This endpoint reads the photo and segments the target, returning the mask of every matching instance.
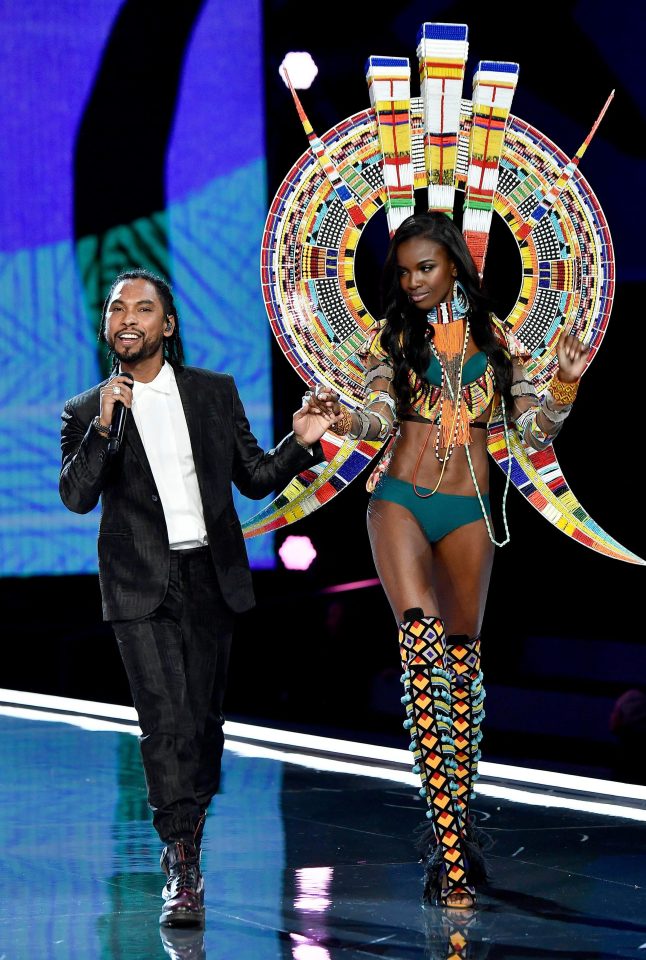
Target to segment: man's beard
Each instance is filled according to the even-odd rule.
[[[155,340],[149,340],[143,339],[139,341],[136,348],[131,348],[125,352],[117,337],[111,347],[114,354],[120,362],[135,363],[145,360],[159,352],[163,339],[160,334]],[[160,355],[160,359],[163,359],[163,349]]]

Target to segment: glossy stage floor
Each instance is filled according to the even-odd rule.
[[[421,872],[411,840],[424,812],[407,752],[227,722],[223,786],[207,819],[203,856],[207,915],[205,931],[168,931],[158,926],[162,877],[158,864],[160,846],[150,824],[138,748],[136,720],[132,709],[0,690],[0,738],[2,757],[0,960],[205,960],[348,960],[371,957],[398,960],[593,958],[646,957],[646,788],[484,763],[474,812],[491,839],[491,884],[480,892],[478,909],[458,922],[438,908],[421,908]]]

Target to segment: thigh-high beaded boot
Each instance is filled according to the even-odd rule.
[[[424,960],[487,960],[492,944],[498,939],[492,921],[496,915],[474,909],[452,910],[426,910],[424,916],[424,925],[426,937]]]
[[[471,638],[465,635],[449,635],[446,639],[446,665],[450,678],[451,716],[451,734],[454,750],[455,765],[453,769],[454,799],[460,824],[460,832],[466,842],[466,855],[469,862],[470,877],[476,882],[486,879],[486,870],[481,848],[483,835],[475,826],[469,811],[471,800],[475,797],[474,786],[478,776],[478,764],[481,756],[480,743],[482,738],[481,725],[485,715],[483,706],[485,695],[481,666],[479,637]]]
[[[450,675],[446,668],[444,623],[440,618],[424,615],[421,609],[416,608],[405,612],[399,631],[399,644],[405,689],[404,701],[407,717],[404,726],[410,731],[411,739],[410,749],[413,753],[415,762],[413,770],[420,775],[422,786],[420,793],[427,801],[427,818],[431,820],[431,829],[424,832],[420,846],[425,868],[424,900],[445,903],[447,898],[464,897],[474,901],[475,894],[467,879],[467,864],[463,853],[459,817],[452,793],[452,769],[455,763],[451,731],[450,704]]]

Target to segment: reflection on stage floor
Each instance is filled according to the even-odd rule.
[[[646,957],[646,788],[485,764],[473,812],[490,839],[491,883],[479,893],[477,910],[463,915],[421,906],[421,866],[417,863],[412,838],[425,814],[405,752],[227,722],[223,785],[207,818],[203,857],[207,917],[204,931],[170,930],[158,927],[163,879],[159,866],[160,845],[150,823],[133,710],[0,690],[0,728],[2,760],[0,955],[1,960],[206,960],[349,960],[372,957],[393,960],[562,958],[573,959]]]

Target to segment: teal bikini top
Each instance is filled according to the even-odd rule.
[[[465,362],[462,372],[462,386],[475,382],[485,373],[488,362],[487,354],[483,351],[479,351],[473,355]],[[429,365],[426,372],[426,376],[431,385],[439,387],[442,381],[442,371],[441,366],[436,356],[432,353]]]

